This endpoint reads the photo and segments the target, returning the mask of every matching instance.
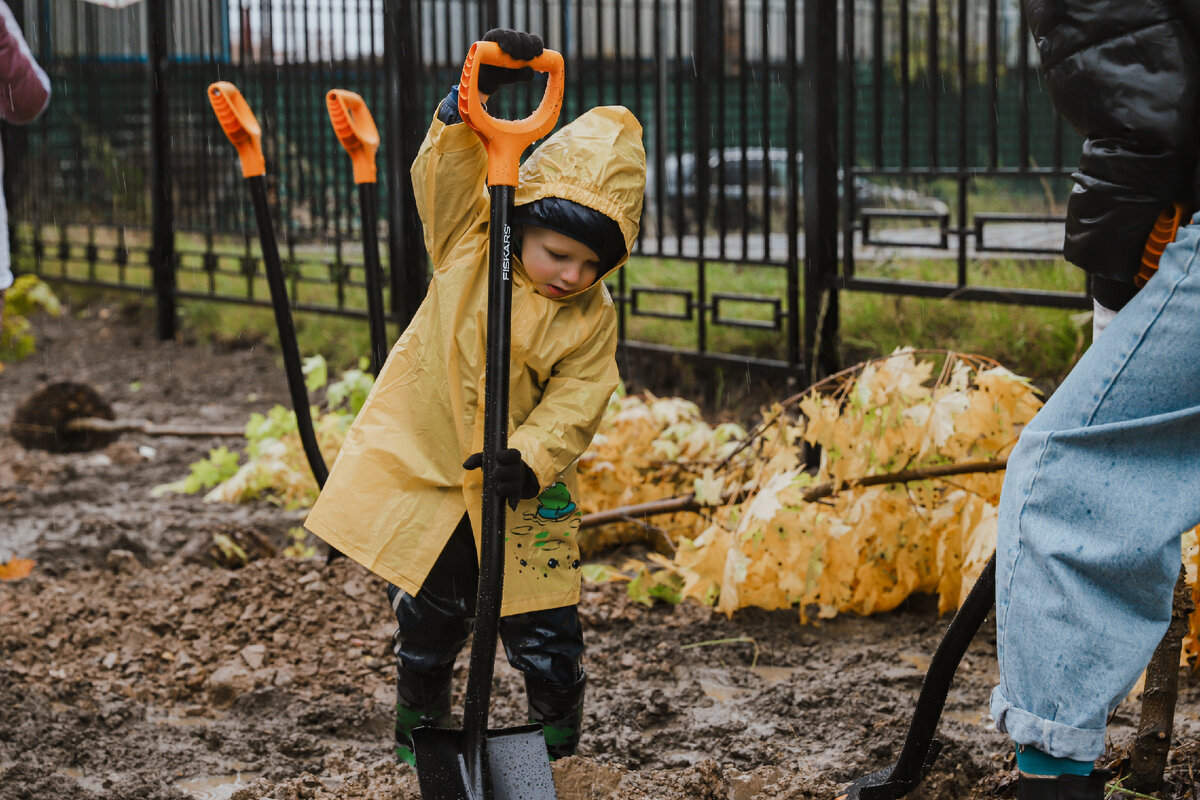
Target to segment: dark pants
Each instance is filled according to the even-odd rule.
[[[474,540],[468,515],[463,516],[416,597],[390,584],[386,590],[399,625],[393,639],[395,653],[399,663],[414,673],[430,675],[450,668],[465,644],[471,631],[477,599],[478,565]],[[498,631],[510,664],[525,675],[558,685],[574,685],[582,675],[581,660],[584,646],[577,605],[500,617]]]

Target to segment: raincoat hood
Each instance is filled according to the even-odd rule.
[[[646,159],[642,138],[643,128],[632,112],[622,106],[604,106],[589,110],[556,132],[535,150],[520,168],[520,183],[515,193],[514,206],[519,207],[549,197],[562,198],[598,211],[616,222],[624,239],[625,254],[597,278],[596,285],[626,262],[639,233],[645,187]]]
[[[628,252],[623,235],[616,221],[595,210],[565,199],[556,197],[547,197],[521,206],[512,217],[512,224],[519,232],[516,238],[518,249],[514,251],[519,258],[522,254],[523,234],[529,227],[538,227],[562,234],[587,246],[597,255],[602,273],[617,264]]]

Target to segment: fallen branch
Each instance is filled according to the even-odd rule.
[[[245,435],[245,426],[183,426],[171,424],[159,424],[139,419],[124,419],[83,418],[69,421],[64,427],[69,430],[83,430],[99,432],[137,432],[152,436],[209,437],[240,437]]]
[[[90,384],[68,381],[59,381],[46,384],[17,406],[8,429],[13,438],[25,448],[47,450],[51,452],[83,452],[107,446],[117,439],[119,433],[129,431],[155,436],[194,436],[205,437],[244,436],[244,427],[199,427],[155,424],[145,420],[117,420],[110,404]]]
[[[867,476],[838,483],[832,481],[814,485],[805,489],[801,496],[804,501],[809,502],[828,497],[846,489],[941,478],[964,474],[996,472],[1006,469],[1007,458],[993,460],[966,462]],[[686,494],[587,514],[582,517],[580,529],[670,513],[697,511],[708,506],[696,501],[694,493]],[[720,505],[742,501],[751,493],[751,489],[744,485],[722,494]]]
[[[86,417],[70,420],[59,427],[29,423],[12,423],[9,430],[37,434],[49,434],[78,432],[111,433],[136,432],[152,436],[210,437],[235,437],[244,436],[246,428],[229,426],[181,426],[169,424],[157,424],[143,419],[108,419],[97,417]]]

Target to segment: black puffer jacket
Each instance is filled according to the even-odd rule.
[[[1200,82],[1200,0],[1022,0],[1038,48],[1047,84],[1057,110],[1086,139],[1069,201],[1064,256],[1094,276],[1096,298],[1111,308],[1123,305],[1119,297],[1105,301],[1105,292],[1133,296],[1132,280],[1138,269],[1144,243],[1158,213],[1174,200],[1195,205],[1198,194],[1195,175],[1200,132],[1197,127]]]

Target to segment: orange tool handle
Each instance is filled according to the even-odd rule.
[[[496,42],[478,41],[471,46],[464,64],[459,91],[459,114],[484,142],[489,157],[488,182],[490,186],[518,186],[519,157],[531,143],[544,136],[554,127],[561,109],[564,86],[563,60],[561,54],[552,50],[544,50],[540,56],[527,62],[516,60],[504,53]],[[484,110],[476,82],[476,66],[485,64],[510,68],[529,67],[549,75],[546,91],[539,105],[531,115],[521,120],[495,119]]]
[[[242,169],[243,176],[247,178],[265,175],[265,160],[261,144],[261,129],[256,118],[238,89],[230,82],[221,81],[209,85],[207,92],[212,107],[222,128],[231,142],[237,150]]]
[[[1146,242],[1139,271],[1134,280],[1135,284],[1139,289],[1144,286],[1157,270],[1161,256],[1167,245],[1173,241],[1180,226],[1186,223],[1188,214],[1187,209],[1181,203],[1176,203],[1161,212]]]
[[[355,184],[376,183],[376,172],[375,155],[379,145],[379,134],[372,116],[362,96],[348,90],[332,89],[326,95],[326,105],[335,134],[351,158]]]

